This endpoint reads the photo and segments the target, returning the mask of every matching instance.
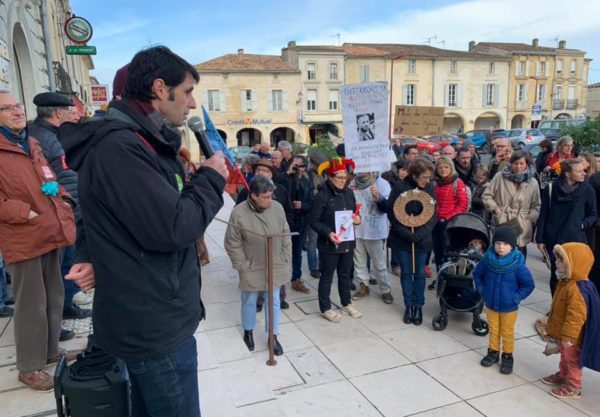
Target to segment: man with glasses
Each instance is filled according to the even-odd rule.
[[[63,307],[64,290],[60,273],[61,248],[73,244],[75,240],[75,227],[73,213],[74,200],[58,184],[56,175],[42,153],[42,149],[38,141],[29,135],[24,108],[10,92],[0,90],[0,237],[0,248],[7,263],[7,268],[12,278],[13,293],[16,302],[14,312],[14,329],[16,345],[18,380],[35,391],[49,391],[53,389],[53,378],[45,369],[48,363],[57,362],[61,353],[58,346]],[[78,352],[62,352],[71,361]]]
[[[493,139],[495,144],[495,158],[490,161],[489,168],[489,176],[490,180],[499,172],[503,170],[505,166],[509,165],[509,161],[512,154],[512,149],[511,142],[509,138],[497,137]]]

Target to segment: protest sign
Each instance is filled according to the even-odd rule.
[[[396,136],[403,135],[414,136],[437,135],[442,134],[444,119],[444,107],[414,106],[402,106],[398,105],[395,110],[393,133]]]

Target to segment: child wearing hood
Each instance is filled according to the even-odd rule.
[[[600,371],[600,350],[598,346],[600,331],[600,297],[594,285],[589,281],[588,276],[594,261],[593,253],[588,245],[581,243],[571,242],[559,245],[555,245],[553,251],[556,258],[558,281],[554,295],[551,310],[546,327],[548,334],[555,339],[560,351],[560,358],[559,371],[552,375],[542,378],[542,383],[556,387],[549,392],[554,396],[560,398],[581,398],[583,366]]]
[[[481,360],[480,364],[485,367],[489,367],[498,362],[500,358],[500,350],[502,342],[502,359],[500,372],[504,374],[511,374],[513,370],[513,354],[515,337],[514,332],[519,303],[530,295],[534,288],[535,284],[531,273],[525,265],[524,257],[517,247],[517,236],[513,228],[509,226],[499,226],[494,233],[492,241],[493,245],[487,250],[482,260],[476,267],[473,275],[475,284],[478,291],[483,297],[486,308],[486,313],[489,326],[489,341],[487,355]]]

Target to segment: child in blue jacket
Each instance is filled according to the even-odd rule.
[[[476,267],[473,275],[475,284],[478,291],[483,297],[486,308],[486,313],[489,325],[489,336],[488,353],[480,362],[482,366],[489,367],[498,362],[500,355],[500,344],[502,339],[502,360],[500,372],[504,374],[511,374],[513,369],[514,331],[519,303],[531,294],[535,286],[533,278],[525,263],[524,257],[517,247],[517,235],[511,226],[501,226],[496,229],[492,240],[493,244],[486,252],[483,259]]]

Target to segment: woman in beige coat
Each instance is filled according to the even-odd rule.
[[[534,179],[535,171],[531,164],[529,154],[522,151],[515,151],[510,158],[510,165],[506,166],[499,174],[494,177],[482,195],[482,200],[486,209],[493,213],[493,220],[495,225],[508,224],[514,227],[518,233],[517,245],[526,258],[527,252],[526,245],[533,240],[533,230],[539,216],[541,203],[538,182]]]
[[[243,340],[251,352],[254,348],[253,329],[256,323],[256,306],[259,292],[267,291],[267,276],[268,272],[267,253],[267,239],[261,236],[269,234],[285,234],[290,232],[283,208],[278,202],[271,200],[275,187],[272,181],[263,176],[256,176],[250,186],[248,199],[235,207],[232,212],[226,232],[224,245],[234,268],[239,272],[241,295],[241,315],[244,332]],[[291,251],[291,241],[290,236],[273,238],[273,324],[275,339],[275,355],[283,355],[283,349],[277,338],[279,331],[279,320],[280,308],[279,287],[288,280],[290,273]],[[265,308],[265,332],[268,332],[268,308]]]

